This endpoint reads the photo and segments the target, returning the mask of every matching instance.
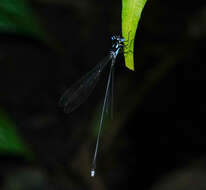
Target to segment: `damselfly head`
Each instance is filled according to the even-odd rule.
[[[126,40],[122,37],[118,35],[114,35],[109,38],[113,41],[118,41],[118,43],[121,43],[125,41]]]
[[[125,41],[126,40],[122,37],[117,35],[114,35],[110,37],[111,41],[112,39],[113,47],[116,47],[117,48],[121,46],[122,47],[125,45],[123,44]]]

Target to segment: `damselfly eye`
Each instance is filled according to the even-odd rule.
[[[124,38],[120,38],[121,43],[122,42],[125,42],[125,39]]]
[[[117,38],[115,36],[111,36],[110,38],[111,40],[115,40]]]

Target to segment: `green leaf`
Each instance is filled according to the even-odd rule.
[[[11,33],[27,35],[43,40],[45,39],[45,32],[37,20],[33,12],[25,0],[0,0],[0,32],[4,32]]]
[[[26,145],[23,141],[18,132],[15,125],[10,119],[6,113],[1,110],[0,111],[0,154],[6,154],[4,153],[18,155],[22,155],[30,159],[33,158],[32,152],[28,149]]]
[[[125,38],[126,42],[126,46],[124,54],[125,58],[125,62],[126,66],[127,67],[132,70],[134,70],[134,61],[133,54],[134,46],[134,42],[136,31],[141,14],[142,11],[146,2],[146,0],[122,0],[122,36]]]

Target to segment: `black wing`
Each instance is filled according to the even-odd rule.
[[[96,85],[99,79],[99,77],[104,68],[109,62],[111,59],[111,55],[108,55],[90,71],[86,74],[78,81],[74,84],[67,90],[65,92],[62,96],[59,101],[59,105],[63,107],[64,107],[65,114],[66,113],[70,113],[80,106],[88,97],[91,93]]]

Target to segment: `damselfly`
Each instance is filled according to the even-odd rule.
[[[106,91],[103,104],[98,132],[94,154],[91,169],[91,174],[92,178],[95,174],[96,166],[96,160],[98,149],[101,130],[105,111],[108,111],[109,107],[112,109],[113,105],[113,88],[114,70],[114,66],[117,55],[123,51],[124,44],[125,40],[123,37],[117,36],[112,36],[111,39],[112,43],[112,47],[107,56],[101,61],[89,72],[78,81],[75,83],[67,90],[65,92],[60,99],[59,104],[60,106],[64,107],[64,111],[67,113],[70,113],[80,106],[86,99],[89,96],[96,85],[104,68],[110,63],[110,69],[107,82]]]

